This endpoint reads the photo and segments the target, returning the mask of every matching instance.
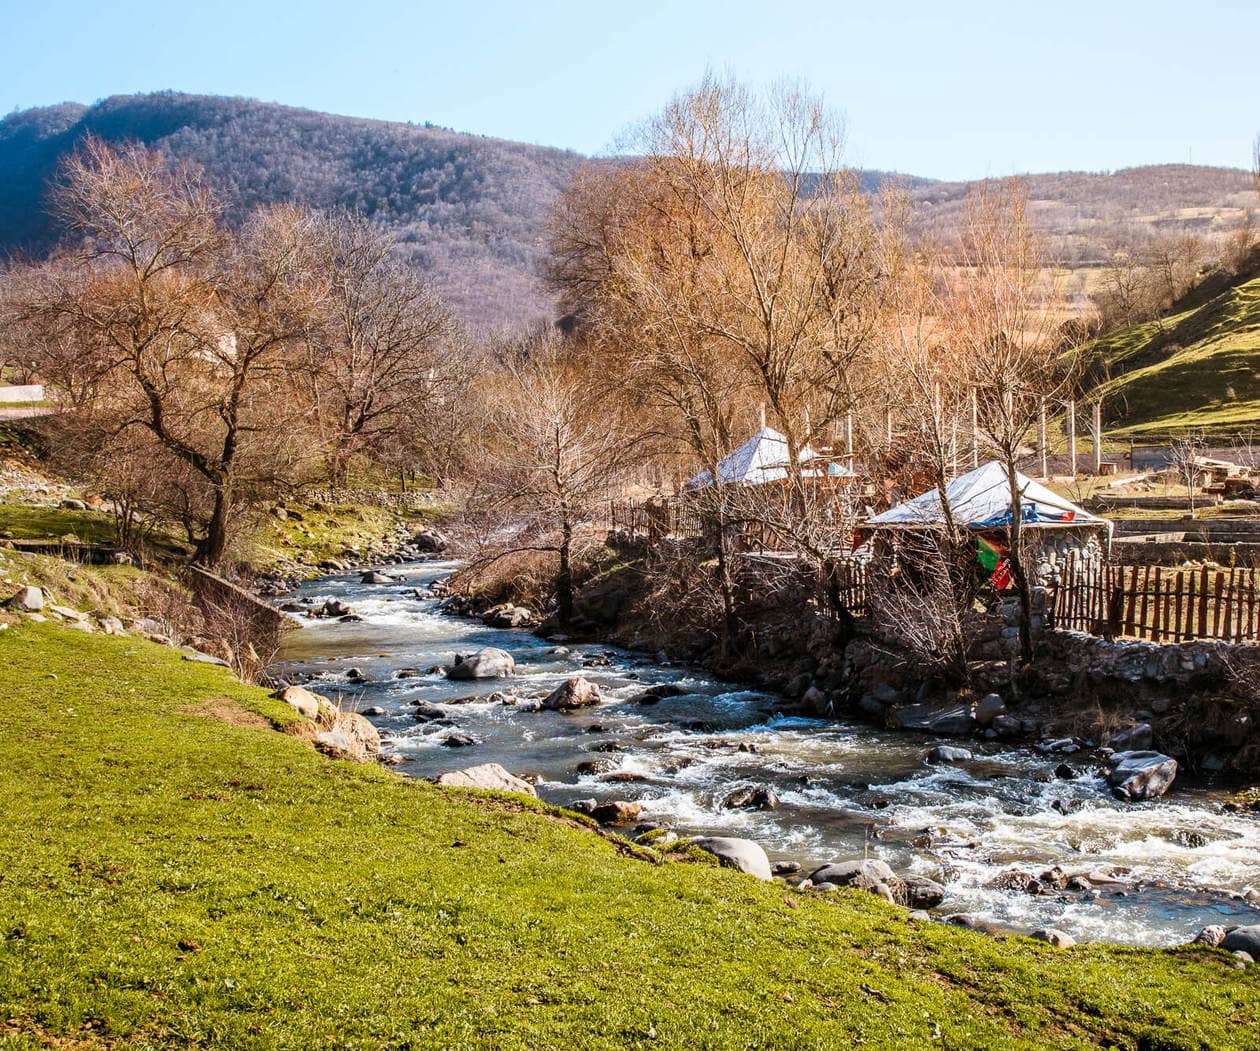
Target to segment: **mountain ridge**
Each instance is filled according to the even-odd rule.
[[[376,218],[396,235],[402,255],[427,273],[461,316],[476,328],[495,328],[553,317],[554,305],[539,276],[547,212],[586,157],[572,151],[421,124],[342,115],[234,96],[198,95],[170,91],[108,97],[90,105],[68,102],[16,111],[0,120],[0,254],[47,252],[61,235],[46,208],[46,193],[62,159],[90,132],[112,142],[134,140],[200,166],[222,198],[229,221],[237,221],[258,204],[294,201],[316,208],[350,208]],[[1110,173],[1064,172],[1021,176],[1031,196],[1030,210],[1051,236],[1055,253],[1070,267],[1095,268],[1105,256],[1107,243],[1125,231],[1183,229],[1214,235],[1239,223],[1253,199],[1248,172],[1180,164],[1121,169]],[[893,181],[909,193],[920,231],[947,232],[956,227],[971,183],[869,169],[858,172],[863,189],[872,192]]]

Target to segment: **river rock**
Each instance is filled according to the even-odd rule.
[[[411,544],[420,551],[426,553],[440,553],[446,550],[449,545],[448,539],[435,530],[425,529],[413,535],[411,539]]]
[[[787,876],[795,874],[801,871],[801,866],[798,862],[781,860],[771,863],[772,875],[780,877]]]
[[[925,759],[929,764],[963,762],[973,759],[973,755],[969,750],[958,747],[941,745],[933,748],[926,754]]]
[[[480,619],[488,626],[505,629],[527,626],[535,620],[534,615],[529,609],[508,603],[493,607],[485,612]]]
[[[981,726],[989,726],[998,717],[1007,715],[1007,709],[1003,698],[998,693],[990,693],[985,695],[976,703],[974,717]]]
[[[1175,759],[1152,751],[1117,752],[1110,760],[1115,764],[1106,776],[1117,798],[1132,802],[1161,798],[1172,784],[1177,774],[1178,765]]]
[[[575,768],[575,772],[580,776],[593,776],[603,774],[615,770],[617,766],[616,761],[602,758],[579,762]]]
[[[1023,723],[1018,717],[1007,715],[998,715],[991,721],[990,728],[1000,737],[1017,737],[1023,733]]]
[[[378,571],[367,571],[360,578],[360,583],[364,584],[381,585],[388,585],[398,583],[397,578]]]
[[[1069,935],[1062,931],[1054,928],[1042,928],[1033,931],[1029,936],[1034,939],[1044,941],[1057,948],[1071,948],[1076,944],[1075,940]]]
[[[608,825],[631,825],[639,819],[642,809],[640,803],[621,800],[616,800],[599,804],[590,812],[590,816],[600,823]]]
[[[369,717],[381,717],[387,714],[386,709],[380,706],[371,706],[363,710],[362,714]]]
[[[936,881],[924,876],[910,876],[899,881],[899,887],[895,883],[896,903],[914,910],[925,910],[937,907],[944,899],[946,892],[944,887]]]
[[[1143,722],[1111,734],[1105,740],[1106,745],[1117,752],[1149,750],[1153,742],[1153,730],[1150,723]]]
[[[1260,924],[1236,927],[1227,931],[1220,943],[1220,947],[1231,952],[1246,952],[1254,959],[1260,959]]]
[[[570,711],[600,704],[602,700],[602,693],[599,686],[582,677],[578,676],[563,683],[543,700],[542,707],[547,710]]]
[[[308,690],[298,686],[288,686],[275,692],[271,695],[292,707],[300,715],[313,720],[318,718],[322,698]]]
[[[437,784],[450,787],[457,787],[491,791],[517,792],[531,796],[537,796],[534,786],[511,773],[497,763],[486,763],[456,771],[447,772],[437,777]]]
[[[23,586],[4,603],[7,608],[20,612],[34,613],[43,609],[45,604],[45,598],[41,589],[33,586]]]
[[[310,615],[317,618],[340,618],[354,615],[350,606],[339,599],[331,598],[326,600],[320,608],[312,611]]]
[[[828,882],[841,886],[848,886],[861,877],[867,877],[879,882],[891,883],[897,878],[890,867],[880,859],[869,858],[857,860],[834,862],[814,870],[809,877],[814,884]]]
[[[747,839],[732,837],[700,837],[690,841],[694,846],[717,857],[723,866],[731,867],[765,881],[773,879],[769,860],[764,850],[759,844]]]
[[[449,748],[458,748],[475,746],[480,743],[476,738],[470,735],[458,732],[450,734],[441,740],[442,745]]]
[[[686,691],[673,683],[666,683],[653,686],[636,695],[631,699],[631,703],[646,706],[654,705],[665,699],[684,695]]]
[[[501,678],[514,675],[516,670],[514,658],[504,650],[493,647],[485,647],[468,656],[456,655],[454,663],[446,667],[447,678],[458,680]]]
[[[935,735],[952,736],[966,735],[974,731],[977,725],[968,705],[923,703],[909,705],[895,711],[893,717],[896,726],[902,729],[918,731]]]
[[[1200,944],[1212,947],[1219,947],[1228,934],[1226,927],[1219,925],[1210,925],[1200,930],[1193,939],[1191,944]]]
[[[723,806],[728,809],[774,810],[778,808],[780,801],[773,789],[765,786],[738,789],[725,799]]]

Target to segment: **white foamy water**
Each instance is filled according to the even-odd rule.
[[[361,585],[355,576],[328,578],[302,587],[299,598],[342,598],[364,619],[359,624],[306,620],[282,653],[282,673],[315,677],[309,687],[359,709],[380,706],[387,714],[375,718],[387,751],[403,758],[401,770],[421,778],[486,761],[538,775],[540,796],[559,805],[585,798],[638,800],[646,821],[670,826],[683,834],[724,833],[754,838],[775,859],[799,861],[804,867],[867,855],[882,857],[898,872],[925,874],[941,881],[949,893],[939,912],[967,912],[1018,931],[1051,924],[1081,939],[1160,945],[1182,943],[1206,923],[1260,923],[1260,911],[1237,897],[1260,886],[1260,819],[1222,810],[1220,794],[1179,784],[1164,802],[1130,805],[1113,800],[1086,758],[1068,759],[1079,776],[1057,781],[1051,771],[1062,760],[988,743],[967,742],[977,759],[957,766],[927,766],[922,757],[938,740],[780,714],[775,697],[721,683],[690,667],[660,667],[645,657],[597,645],[575,645],[567,655],[526,631],[494,629],[439,613],[436,602],[414,593],[454,569],[452,563],[428,563],[390,570],[401,578],[397,585]],[[578,672],[601,685],[607,703],[572,715],[537,712],[484,699],[497,690],[537,698]],[[488,644],[513,653],[519,673],[507,681],[453,682],[429,670]],[[1038,895],[992,886],[996,876],[1016,869],[1034,876],[1052,867],[1091,878],[1094,889]],[[727,809],[722,803],[737,787],[773,787],[781,806],[765,813]],[[643,706],[635,699],[648,685],[676,683],[686,694]],[[440,708],[446,725],[415,721],[415,702]],[[455,730],[478,739],[475,746],[451,749],[441,742]],[[579,776],[576,766],[603,759],[613,770]],[[608,773],[636,778],[609,782]],[[366,681],[347,679],[352,668]]]

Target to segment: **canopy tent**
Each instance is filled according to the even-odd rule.
[[[718,476],[721,484],[756,485],[785,480],[788,475],[789,451],[785,436],[769,427],[764,427],[722,459],[718,465]],[[814,478],[834,478],[855,477],[854,472],[843,465],[827,462],[804,468],[805,464],[820,459],[819,454],[807,446],[798,453],[804,476]],[[691,478],[683,488],[689,492],[713,484],[712,473],[706,470]]]
[[[980,530],[1009,526],[1013,519],[1011,494],[1005,466],[996,461],[992,461],[952,480],[945,489],[954,518],[966,529]],[[1021,523],[1036,528],[1095,528],[1111,530],[1111,523],[1086,511],[1033,480],[1017,472],[1016,478],[1022,498]],[[939,490],[933,489],[866,520],[861,527],[862,532],[883,528],[900,529],[926,528],[942,524],[944,520]]]

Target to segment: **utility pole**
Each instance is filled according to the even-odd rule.
[[[1049,477],[1048,464],[1047,417],[1047,409],[1044,397],[1040,403],[1039,414],[1038,435],[1041,477],[1045,479]]]
[[[1102,464],[1102,425],[1101,398],[1093,402],[1092,425],[1092,431],[1094,470],[1095,475],[1101,474]]]
[[[1075,482],[1077,475],[1076,402],[1074,397],[1069,399],[1066,404],[1066,415],[1065,426],[1068,442],[1069,468],[1070,478]]]
[[[970,395],[971,432],[972,465],[973,469],[979,467],[979,453],[980,439],[979,430],[978,395],[976,390],[973,386]]]

